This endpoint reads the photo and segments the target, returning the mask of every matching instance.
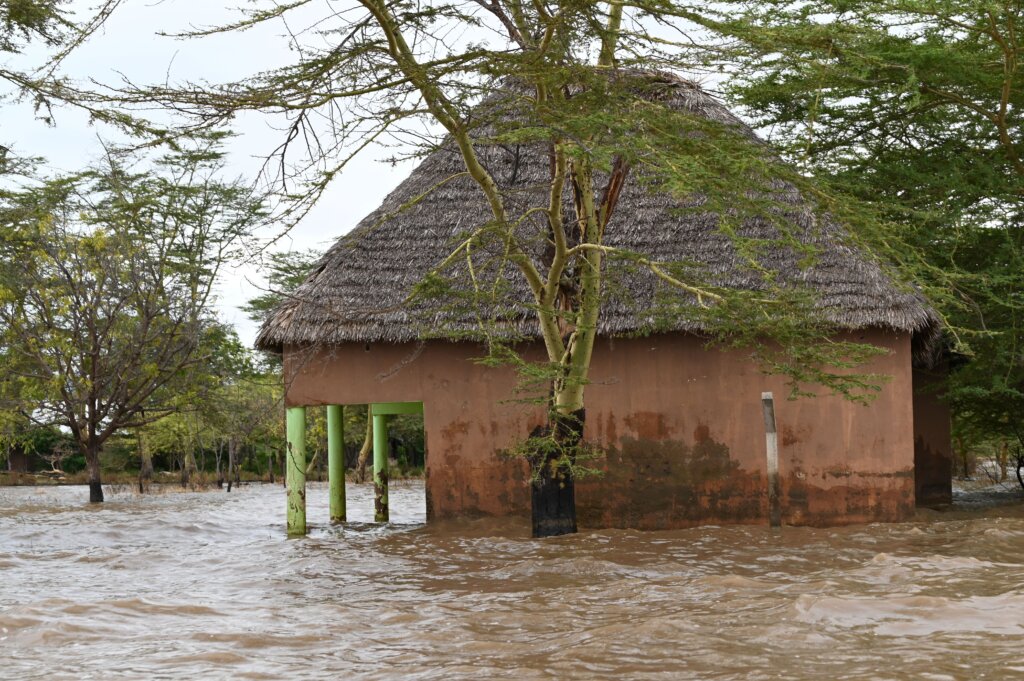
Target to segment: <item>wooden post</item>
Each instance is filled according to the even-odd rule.
[[[328,465],[330,522],[337,523],[346,522],[346,507],[345,486],[343,408],[339,405],[328,405],[326,409],[328,438]]]
[[[306,407],[288,407],[286,422],[287,455],[286,472],[287,500],[287,532],[289,536],[304,536],[306,532],[306,493],[305,489],[306,451],[305,443],[306,427]]]
[[[762,392],[762,403],[766,435],[769,517],[770,527],[781,527],[781,515],[779,467],[778,458],[778,441],[773,396],[772,392]]]
[[[375,522],[389,522],[388,496],[388,456],[387,415],[383,414],[373,413],[373,474],[375,498]]]

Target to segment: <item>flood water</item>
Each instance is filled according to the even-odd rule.
[[[981,679],[1024,678],[1024,513],[1020,506],[961,513],[926,513],[917,522],[835,528],[708,527],[674,532],[596,531],[547,540],[529,540],[525,524],[488,520],[425,526],[423,486],[414,483],[392,489],[393,525],[373,526],[370,488],[348,485],[351,524],[340,529],[316,524],[307,540],[284,539],[284,492],[280,486],[247,486],[236,492],[168,493],[141,496],[115,489],[103,506],[89,506],[84,487],[0,489],[0,679],[282,679]],[[309,488],[310,522],[327,518],[325,486]]]

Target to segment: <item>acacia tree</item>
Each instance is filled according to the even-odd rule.
[[[688,37],[666,36],[682,7],[673,2],[587,3],[472,0],[430,3],[361,0],[319,15],[304,14],[310,3],[272,4],[246,12],[236,23],[189,35],[195,38],[281,20],[287,28],[296,61],[284,67],[220,86],[206,83],[127,88],[118,95],[123,103],[145,105],[159,101],[190,117],[188,127],[217,126],[246,110],[288,118],[287,132],[268,171],[281,183],[285,223],[299,220],[353,156],[378,140],[399,140],[414,156],[447,144],[461,156],[465,171],[438,184],[468,176],[488,206],[488,220],[471,228],[416,293],[451,295],[440,282],[454,271],[471,290],[471,304],[494,311],[504,277],[517,276],[526,286],[544,350],[544,361],[528,362],[516,352],[499,315],[481,322],[479,337],[487,341],[493,358],[511,362],[545,387],[548,429],[527,440],[524,449],[533,463],[535,534],[552,534],[576,530],[572,481],[585,415],[584,399],[604,291],[607,259],[617,259],[650,272],[731,339],[774,333],[785,348],[802,347],[801,352],[773,366],[849,394],[867,386],[862,378],[821,369],[828,361],[855,362],[869,353],[847,344],[818,343],[833,330],[819,319],[807,323],[807,305],[786,309],[786,323],[766,328],[763,307],[794,293],[768,275],[759,294],[726,288],[686,267],[609,246],[603,238],[624,184],[640,176],[671,193],[707,196],[712,202],[726,189],[732,202],[723,223],[759,214],[777,224],[786,222],[786,212],[773,203],[770,179],[783,176],[801,182],[740,129],[664,105],[656,94],[658,77],[635,67],[687,70],[695,63],[680,49]],[[550,158],[545,203],[523,207],[508,194],[484,159],[494,145],[540,145]],[[476,105],[496,86],[508,93],[484,113]],[[734,191],[738,184],[752,189],[749,193]]]
[[[249,299],[242,309],[251,321],[263,324],[276,307],[286,300],[305,279],[313,268],[321,254],[313,250],[276,252],[267,254],[264,266],[267,275],[265,287],[260,295]],[[280,357],[264,352],[266,361],[275,369],[281,369]]]
[[[193,382],[196,429],[201,426],[211,434],[207,445],[217,447],[217,464],[218,486],[223,483],[225,473],[221,470],[221,457],[225,450],[227,455],[226,470],[228,493],[240,480],[241,455],[243,447],[268,442],[275,443],[281,440],[276,434],[284,429],[280,417],[282,397],[276,373],[268,374],[257,370],[252,352],[243,346],[234,332],[228,329],[222,329],[222,335],[217,339],[216,350],[210,357],[211,361],[203,368],[201,380]]]
[[[138,429],[136,433],[140,450],[147,449],[151,460],[154,454],[161,454],[175,461],[180,468],[182,486],[190,485],[197,470],[207,470],[205,463],[208,452],[214,454],[216,481],[220,488],[227,477],[229,493],[239,480],[242,449],[267,445],[279,448],[283,426],[280,418],[281,394],[279,374],[260,372],[255,366],[253,353],[244,347],[233,330],[220,324],[211,324],[204,334],[199,352],[201,361],[192,366],[173,401],[171,413]],[[140,475],[140,487],[150,477]],[[152,475],[152,460],[148,467]]]
[[[720,13],[707,18],[706,25],[740,40],[743,48],[732,55],[737,75],[731,91],[774,136],[792,162],[829,180],[832,190],[850,195],[881,217],[871,241],[906,270],[927,293],[947,323],[952,350],[968,359],[950,372],[947,392],[960,433],[969,439],[1024,438],[1024,174],[1024,91],[1020,78],[1024,9],[1019,2],[982,2],[978,0],[869,0],[864,2],[767,0],[755,4],[717,3]]]
[[[43,123],[54,125],[54,108],[63,105],[85,112],[91,120],[105,123],[122,132],[165,139],[170,135],[164,127],[152,124],[144,118],[128,115],[105,97],[90,89],[74,82],[60,73],[63,62],[78,48],[101,29],[120,4],[122,0],[97,0],[91,7],[69,0],[8,0],[0,4],[0,97],[30,101]],[[41,59],[30,65],[11,58],[22,54],[29,45],[36,47]],[[13,140],[5,140],[0,149],[0,172],[11,144]]]
[[[86,21],[76,22],[69,11],[71,0],[12,0],[0,6],[0,52],[13,53],[20,52],[28,42],[37,41],[60,50],[52,58],[58,61],[99,28],[120,3],[120,0],[104,0],[94,7]],[[13,72],[0,69],[0,77],[11,78]]]
[[[103,167],[0,194],[0,247],[4,264],[0,271],[0,337],[6,350],[17,357],[16,369],[0,377],[0,390],[18,390],[25,414],[35,420],[66,425],[87,461],[91,502],[103,501],[99,456],[104,444],[117,430],[137,427],[161,417],[174,408],[174,398],[193,367],[205,361],[202,351],[214,280],[222,263],[231,256],[238,239],[259,217],[259,208],[244,189],[215,181],[218,155],[210,148],[168,156],[147,172],[134,171],[112,155]]]

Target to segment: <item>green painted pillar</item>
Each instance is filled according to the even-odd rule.
[[[387,416],[383,414],[373,414],[373,471],[375,498],[375,522],[388,522],[389,518],[388,497],[388,457]]]
[[[305,486],[306,452],[305,442],[306,428],[306,407],[299,406],[287,408],[286,429],[287,448],[286,463],[287,510],[287,531],[289,536],[302,536],[306,534],[306,497]]]
[[[326,410],[327,421],[328,453],[329,496],[330,519],[332,523],[346,522],[346,507],[345,484],[343,410],[341,405],[327,405]]]

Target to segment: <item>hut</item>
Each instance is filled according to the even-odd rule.
[[[907,519],[923,491],[933,503],[949,497],[948,417],[933,394],[915,395],[915,357],[922,358],[937,329],[936,318],[919,294],[895,283],[878,263],[848,244],[841,227],[813,210],[792,186],[780,181],[773,186],[820,255],[813,267],[803,268],[791,248],[767,254],[772,269],[815,290],[822,311],[849,339],[869,342],[887,350],[867,370],[892,377],[868,407],[833,396],[775,402],[778,484],[771,495],[762,394],[787,395],[784,379],[764,375],[744,350],[707,349],[700,320],[683,314],[656,325],[653,316],[661,292],[654,276],[644,271],[624,271],[629,298],[609,296],[602,308],[587,395],[585,438],[604,453],[593,464],[602,474],[579,482],[575,493],[582,527],[678,528],[702,523],[767,523],[774,497],[783,523],[819,525]],[[305,406],[327,405],[330,437],[338,440],[339,404],[370,404],[381,445],[375,448],[375,478],[384,489],[383,432],[388,414],[421,412],[425,421],[427,519],[488,515],[528,515],[530,493],[525,464],[501,453],[542,421],[540,410],[510,401],[518,378],[512,369],[480,365],[481,346],[472,339],[477,320],[463,309],[407,303],[411,291],[451,252],[454,238],[488,219],[487,203],[463,171],[463,160],[452,142],[430,153],[372,214],[328,250],[296,293],[274,311],[257,336],[258,348],[283,353],[291,447],[300,460]],[[606,243],[665,260],[698,263],[734,287],[755,287],[759,284],[737,255],[735,244],[716,229],[717,215],[698,210],[681,211],[681,200],[641,182],[627,182],[605,234]],[[509,198],[523,209],[547,203],[549,159],[544,147],[483,144],[478,152]],[[696,84],[666,74],[638,74],[665,104],[739,129],[753,139],[754,133]],[[503,323],[527,340],[537,337],[527,289],[513,277],[504,293]],[[305,532],[302,466],[290,466],[289,529]],[[748,237],[766,236],[774,228],[765,220],[749,219],[741,227]],[[342,519],[345,510],[332,490],[332,519]],[[378,495],[378,519],[387,518],[386,491]],[[485,100],[478,111],[505,100],[500,91]],[[341,472],[332,465],[335,489]]]

